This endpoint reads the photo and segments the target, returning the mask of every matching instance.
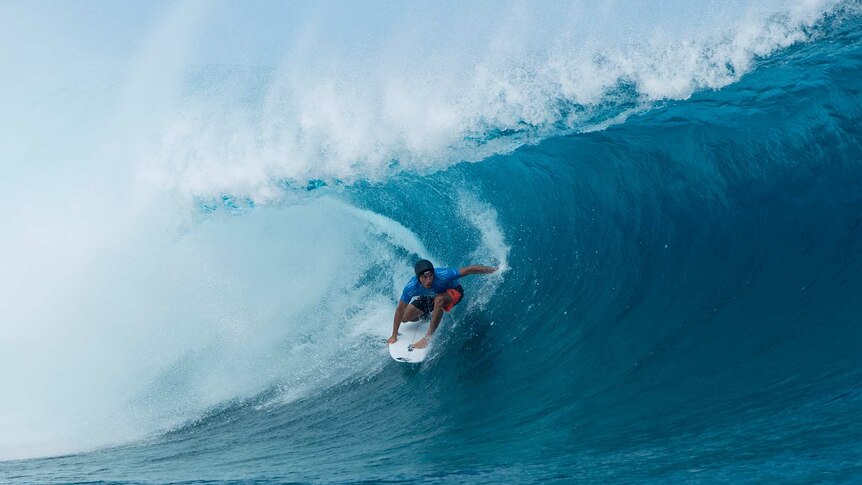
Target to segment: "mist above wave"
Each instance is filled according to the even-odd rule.
[[[201,198],[230,193],[264,202],[278,197],[286,181],[302,184],[309,180],[343,183],[381,180],[402,170],[430,173],[462,160],[475,161],[557,134],[602,128],[661,100],[686,98],[698,90],[722,88],[753,68],[757,58],[811,37],[813,27],[838,6],[832,1],[694,6],[683,2],[668,6],[590,3],[454,5],[408,5],[402,10],[371,14],[366,8],[340,5],[302,6],[275,13],[287,22],[278,30],[255,15],[244,15],[232,26],[196,19],[196,35],[183,32],[180,41],[153,42],[157,46],[187,42],[169,80],[174,94],[160,98],[160,122],[149,132],[151,148],[140,168],[143,180]],[[230,6],[216,6],[208,15],[219,20],[232,15]],[[158,64],[141,75],[163,77]],[[209,47],[229,38],[233,47],[218,49]],[[242,41],[250,50],[237,54]]]

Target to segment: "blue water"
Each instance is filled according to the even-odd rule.
[[[595,131],[562,133],[473,163],[459,163],[440,170],[405,170],[388,177],[348,182],[312,181],[307,188],[284,188],[309,204],[329,198],[395,222],[416,236],[435,259],[451,266],[506,263],[499,280],[465,277],[466,300],[442,324],[431,360],[414,367],[387,360],[381,339],[389,330],[389,299],[385,299],[379,335],[361,334],[360,345],[333,369],[305,373],[295,370],[318,365],[312,348],[335,348],[349,329],[321,336],[313,330],[283,336],[281,347],[302,356],[294,371],[275,372],[258,388],[211,402],[191,418],[179,404],[181,420],[130,442],[57,456],[0,462],[0,480],[7,482],[201,482],[205,481],[523,483],[550,481],[616,483],[850,483],[862,481],[862,66],[862,20],[852,17],[822,24],[812,38],[757,60],[754,70],[721,90],[699,90],[688,99],[664,101],[619,123]],[[365,290],[374,295],[396,295],[413,259],[423,256],[403,243],[392,250],[403,268],[393,270],[389,261],[344,262],[361,266],[317,305],[337,305],[350,319],[363,309],[361,302],[340,303],[336,295]],[[199,219],[225,221],[229,231],[255,231],[256,218],[289,210],[293,198],[274,208],[258,208],[252,198],[228,196],[198,203]],[[167,375],[136,410],[180,392],[199,369]],[[347,247],[382,244],[394,235],[359,231]],[[623,100],[590,121],[615,116],[628,106]]]

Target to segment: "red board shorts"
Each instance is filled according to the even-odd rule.
[[[421,310],[423,316],[432,312],[434,307],[434,297],[426,296],[422,296],[413,300],[410,304]],[[449,312],[454,306],[460,302],[463,296],[463,288],[460,286],[446,290],[446,292],[452,299],[451,303],[444,308],[444,311]]]
[[[448,289],[447,292],[452,299],[452,301],[445,307],[443,311],[450,312],[453,307],[458,303],[459,303],[463,295],[461,291],[459,291],[460,287],[453,289]]]

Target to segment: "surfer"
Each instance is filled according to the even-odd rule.
[[[394,315],[393,331],[386,343],[391,344],[397,341],[398,331],[401,323],[415,321],[431,313],[429,328],[424,338],[414,344],[414,348],[423,349],[427,344],[429,339],[434,333],[442,318],[443,311],[449,312],[453,307],[461,301],[464,291],[460,283],[460,278],[466,276],[474,274],[487,274],[495,272],[498,268],[478,265],[467,266],[457,270],[449,268],[435,268],[430,261],[424,259],[417,262],[414,267],[415,277],[411,278],[404,288]],[[411,302],[413,297],[417,298]]]

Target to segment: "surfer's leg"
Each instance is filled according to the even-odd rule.
[[[420,318],[429,313],[432,309],[435,301],[430,297],[424,297],[424,296],[415,299],[408,305],[403,317],[403,322],[411,322],[419,320]]]
[[[402,322],[413,322],[418,320],[422,315],[422,310],[411,304],[410,304],[404,312],[402,318]]]
[[[453,300],[449,294],[445,293],[439,293],[434,299],[434,307],[431,315],[431,319],[428,331],[426,337],[417,342],[412,346],[415,348],[423,348],[427,345],[427,341],[435,332],[442,318],[443,310],[451,304]]]
[[[434,333],[442,318],[443,311],[452,303],[453,299],[449,294],[444,292],[435,296],[434,301],[434,306],[429,327],[428,334],[429,338]]]
[[[421,296],[412,301],[407,305],[407,309],[404,313],[404,322],[414,322],[419,319],[430,313],[432,308],[434,308],[434,299],[429,296]]]

